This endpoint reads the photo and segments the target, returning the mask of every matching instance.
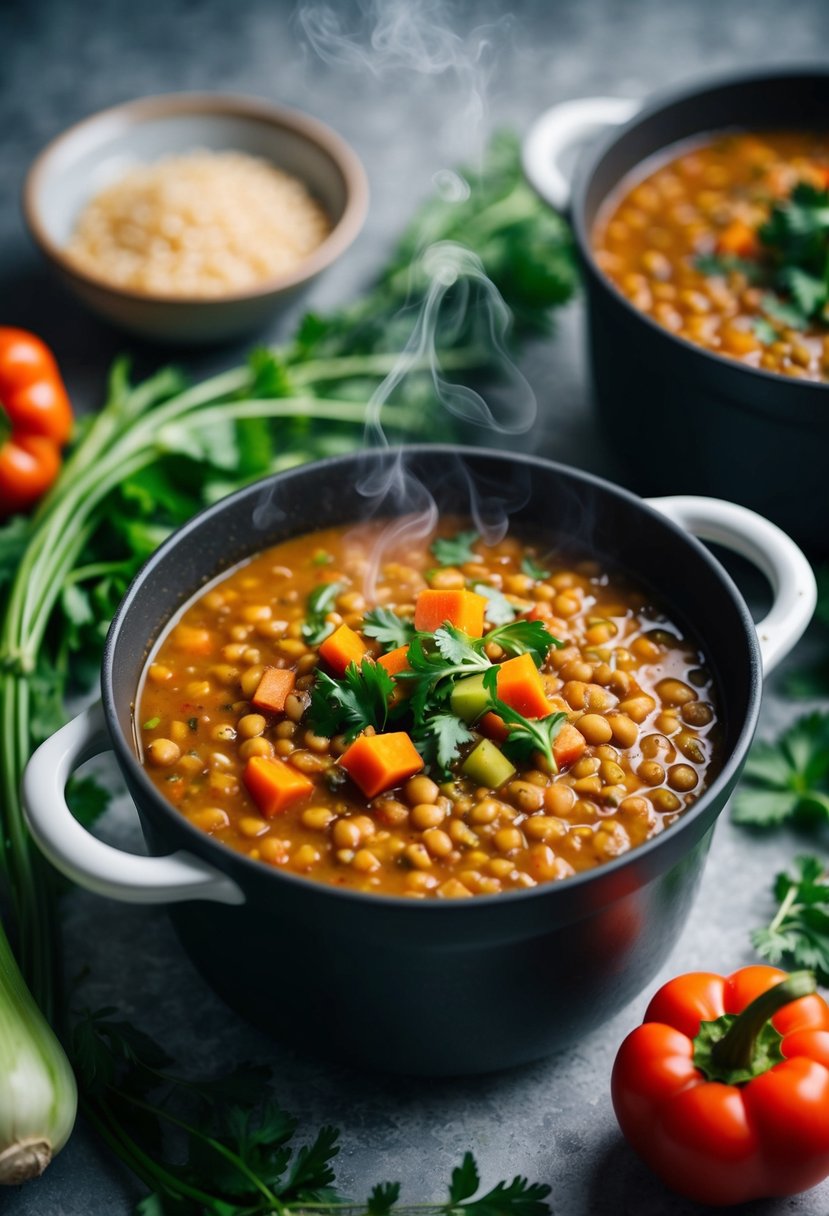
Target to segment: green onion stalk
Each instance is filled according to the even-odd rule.
[[[119,362],[113,371],[108,401],[76,445],[57,482],[35,516],[20,565],[10,587],[0,637],[0,786],[2,793],[2,870],[18,935],[18,966],[0,923],[0,1182],[20,1182],[39,1173],[67,1138],[75,1115],[76,1093],[72,1071],[49,1025],[56,1013],[56,951],[51,874],[28,834],[19,791],[23,772],[31,751],[33,702],[31,681],[51,618],[63,588],[99,567],[78,567],[79,559],[107,517],[107,506],[114,492],[128,479],[180,446],[188,433],[197,436],[212,425],[256,419],[302,419],[353,425],[355,446],[361,438],[366,404],[312,395],[313,364],[304,364],[294,396],[271,398],[244,395],[256,384],[254,371],[237,368],[181,392],[178,375],[166,370],[135,388],[129,386],[125,363]],[[318,372],[323,383],[359,373],[381,377],[392,368],[396,355],[324,359]],[[423,412],[390,405],[386,415],[398,434],[422,432]],[[480,352],[456,352],[452,364],[480,362]],[[3,1113],[10,1125],[3,1130]]]

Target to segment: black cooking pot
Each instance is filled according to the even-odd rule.
[[[547,201],[570,216],[583,267],[589,326],[590,361],[601,425],[613,449],[632,474],[632,483],[641,494],[688,492],[724,496],[768,515],[809,550],[829,553],[829,385],[795,379],[750,367],[690,343],[635,308],[595,264],[591,236],[598,209],[620,181],[652,156],[666,154],[673,144],[731,128],[762,131],[774,129],[827,130],[829,69],[806,68],[737,75],[665,94],[645,104],[614,98],[589,98],[555,107],[538,118],[524,144],[524,163],[529,178]],[[607,125],[613,128],[580,159],[572,191],[559,163],[567,151]]]
[[[161,796],[136,759],[133,718],[136,692],[149,651],[173,614],[211,578],[254,553],[293,535],[366,516],[366,502],[357,485],[394,459],[394,452],[347,456],[295,469],[242,490],[200,514],[160,547],[132,583],[110,629],[102,671],[103,702],[68,725],[36,752],[25,774],[24,793],[31,830],[45,853],[64,872],[86,887],[122,900],[175,903],[170,913],[185,949],[210,984],[241,1014],[287,1042],[364,1067],[420,1074],[474,1073],[526,1061],[564,1045],[607,1019],[644,987],[662,964],[684,924],[717,818],[738,778],[758,719],[762,662],[773,664],[799,637],[814,607],[814,579],[800,551],[772,525],[737,506],[700,499],[664,499],[659,510],[597,478],[540,460],[473,449],[437,446],[405,449],[406,469],[429,488],[443,512],[468,511],[468,477],[513,509],[514,528],[529,527],[549,539],[579,540],[590,553],[630,573],[701,647],[714,673],[725,736],[722,769],[692,808],[662,835],[596,870],[523,892],[459,901],[415,901],[343,890],[279,871],[234,852],[198,830]],[[109,747],[114,751],[140,815],[151,858],[122,853],[94,838],[70,816],[63,795],[66,779],[82,758]],[[758,636],[745,605],[728,576],[705,548],[662,512],[741,550],[764,566],[783,589]]]

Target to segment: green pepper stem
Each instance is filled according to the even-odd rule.
[[[816,981],[813,972],[803,970],[789,974],[786,979],[760,994],[738,1015],[724,1036],[711,1047],[711,1060],[722,1072],[750,1070],[754,1059],[756,1040],[764,1026],[779,1010],[796,1000],[816,992]]]

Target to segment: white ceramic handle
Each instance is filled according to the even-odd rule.
[[[561,168],[561,158],[571,148],[606,126],[620,125],[628,121],[640,107],[641,102],[630,99],[606,97],[592,97],[563,102],[542,113],[533,123],[523,142],[522,158],[525,174],[538,193],[558,211],[566,211],[569,207],[571,191],[570,181]]]
[[[813,615],[818,595],[814,574],[805,556],[789,536],[773,523],[749,509],[727,501],[697,496],[677,496],[645,500],[652,506],[699,539],[720,544],[750,560],[768,578],[773,594],[773,604],[768,614],[756,625],[765,675],[769,673],[800,639]]]
[[[110,748],[101,705],[96,703],[55,733],[35,751],[24,772],[22,787],[24,805],[29,828],[40,849],[58,870],[85,889],[126,902],[152,904],[202,899],[229,904],[242,904],[246,898],[233,880],[193,855],[181,851],[167,856],[151,857],[127,853],[96,838],[73,817],[66,803],[65,787],[73,771],[86,760]]]

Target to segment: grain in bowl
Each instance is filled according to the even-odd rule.
[[[174,298],[212,298],[243,292],[290,273],[326,239],[332,227],[329,217],[303,184],[268,161],[236,151],[194,151],[136,167],[92,198],[81,211],[65,252],[77,269],[112,286],[143,293]]]

